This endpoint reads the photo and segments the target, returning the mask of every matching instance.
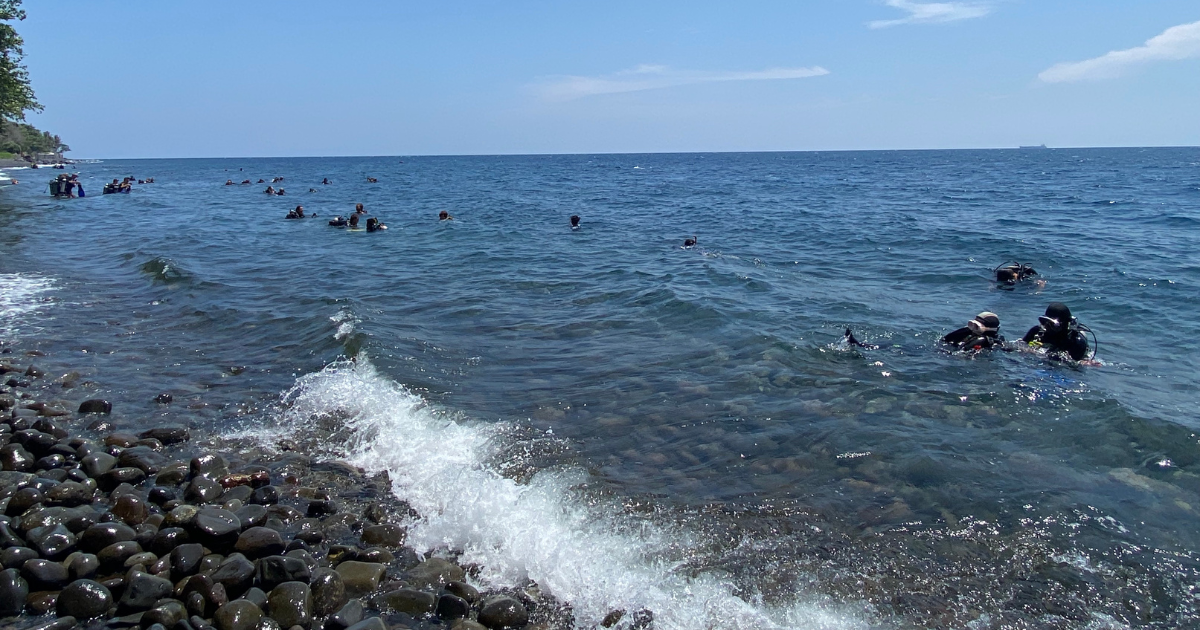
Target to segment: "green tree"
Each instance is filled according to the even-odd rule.
[[[24,121],[26,111],[41,111],[42,107],[37,101],[31,86],[26,68],[22,65],[23,55],[23,41],[11,24],[14,20],[19,21],[25,19],[25,13],[21,6],[21,0],[0,0],[0,118],[10,121]]]

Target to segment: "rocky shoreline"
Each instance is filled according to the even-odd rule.
[[[75,373],[55,379],[6,348],[0,358],[0,560],[0,628],[50,630],[143,628],[149,630],[247,630],[552,629],[576,627],[570,609],[529,584],[514,589],[482,590],[471,584],[476,567],[459,563],[453,549],[423,557],[405,544],[405,525],[416,514],[391,494],[387,473],[371,476],[343,462],[316,461],[284,444],[280,450],[238,447],[204,448],[187,425],[154,423],[133,432],[119,431],[110,418],[114,402],[102,399],[72,400]],[[651,628],[654,616],[647,611],[614,611],[600,624],[605,627]],[[159,405],[171,405],[171,395],[160,394]]]

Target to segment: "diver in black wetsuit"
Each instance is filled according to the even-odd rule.
[[[1002,348],[1005,341],[998,331],[1000,325],[1000,321],[997,315],[991,312],[981,312],[963,327],[949,333],[942,338],[943,343],[954,347],[959,350],[972,351],[991,349],[997,347]]]
[[[572,230],[578,230],[580,227],[580,217],[577,215],[572,215],[570,218],[570,225]]]
[[[1039,275],[1029,263],[1009,262],[998,267],[994,270],[997,282],[1005,284],[1012,285],[1022,281]]]
[[[1049,355],[1065,355],[1076,361],[1080,361],[1089,357],[1089,344],[1085,334],[1086,328],[1079,325],[1065,304],[1054,301],[1046,308],[1045,315],[1039,318],[1039,325],[1031,328],[1021,340],[1029,346],[1044,348]]]
[[[346,227],[348,223],[344,217],[340,216],[336,216],[336,217],[328,222],[328,225],[334,227]]]

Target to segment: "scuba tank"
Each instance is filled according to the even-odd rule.
[[[60,194],[61,187],[59,179],[52,179],[49,184],[50,195],[57,198]]]

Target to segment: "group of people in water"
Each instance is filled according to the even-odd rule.
[[[357,203],[355,210],[349,217],[336,216],[328,222],[329,227],[346,228],[352,230],[358,230],[363,229],[360,225],[361,218],[367,214],[363,203]],[[365,221],[365,231],[370,232],[386,231],[388,227],[375,217],[368,217]],[[291,211],[284,218],[291,219],[318,218],[315,213],[306,214],[302,205]]]
[[[1075,318],[1066,304],[1053,301],[1046,309],[1044,315],[1038,317],[1038,324],[1030,328],[1017,343],[1008,343],[1000,332],[1000,320],[998,314],[988,311],[979,313],[964,326],[943,336],[940,341],[952,350],[972,353],[993,350],[1028,350],[1042,352],[1050,359],[1083,362],[1094,361],[1097,348],[1095,343],[1089,343],[1089,334],[1095,340],[1094,332]],[[994,270],[997,282],[1007,287],[1039,276],[1031,265],[1020,263],[1005,263]],[[860,342],[848,327],[843,334],[848,345],[866,349],[878,349],[877,345]]]
[[[57,198],[67,198],[86,197],[86,192],[77,174],[60,174],[49,183],[49,190],[52,197]],[[141,184],[154,183],[154,178],[139,179],[131,176],[119,180],[115,178],[109,183],[104,184],[102,194],[130,193],[134,183]]]

